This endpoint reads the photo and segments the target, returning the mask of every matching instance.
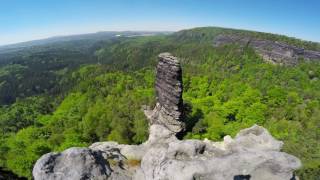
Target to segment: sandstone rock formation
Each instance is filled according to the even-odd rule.
[[[163,53],[159,55],[159,62],[157,66],[155,88],[156,92],[157,102],[156,106],[152,112],[144,111],[149,120],[151,125],[157,124],[166,127],[170,132],[177,133],[184,129],[184,124],[182,121],[183,100],[182,99],[182,72],[180,64],[177,58],[168,53]]]
[[[233,43],[242,46],[248,45],[255,49],[258,54],[266,61],[271,63],[285,65],[297,65],[299,58],[303,58],[308,61],[320,61],[320,52],[308,50],[280,42],[268,40],[264,40],[251,37],[235,35],[218,35],[214,40],[214,46],[220,46]]]
[[[71,148],[61,153],[50,153],[41,157],[34,166],[33,173],[35,180],[49,180],[64,179],[68,180],[87,179],[152,180],[228,180],[232,179],[237,180],[245,179],[256,180],[288,180],[294,179],[293,172],[301,166],[300,160],[293,156],[280,151],[283,143],[273,138],[267,130],[260,126],[255,125],[251,128],[245,129],[239,132],[234,139],[229,136],[224,137],[224,142],[214,142],[207,140],[178,140],[175,135],[184,129],[182,106],[182,93],[181,68],[177,59],[169,54],[165,53],[159,55],[159,63],[157,67],[156,87],[157,101],[156,107],[152,110],[145,109],[145,113],[150,122],[149,137],[148,141],[140,145],[129,145],[119,144],[115,142],[98,142],[93,144],[88,148]]]
[[[111,174],[111,170],[107,163],[105,163],[101,151],[93,151],[87,148],[70,148],[61,153],[50,153],[46,154],[39,159],[33,169],[33,174],[35,179],[44,180],[49,180],[54,179],[58,180],[71,179],[95,179],[100,180],[107,179]]]
[[[141,162],[141,168],[133,179],[154,180],[192,180],[196,179],[200,180],[230,180],[239,177],[251,177],[251,180],[290,180],[293,176],[292,171],[300,167],[300,161],[295,157],[279,151],[283,143],[276,140],[270,135],[266,129],[256,126],[243,130],[233,139],[229,136],[225,137],[223,142],[212,142],[207,140],[203,141],[197,140],[173,141],[166,144],[159,144],[148,149]]]

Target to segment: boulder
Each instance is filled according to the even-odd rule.
[[[42,156],[36,163],[33,169],[33,173],[34,179],[39,180],[61,180],[90,179],[103,180],[108,178],[111,174],[111,170],[109,165],[104,159],[101,151],[94,151],[88,148],[78,148],[74,147],[66,150],[61,153],[49,153]]]

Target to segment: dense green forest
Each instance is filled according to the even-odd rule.
[[[249,47],[240,47],[236,45],[228,45],[221,47],[213,47],[212,43],[215,36],[222,33],[232,33],[283,42],[312,50],[320,50],[319,43],[307,42],[285,36],[220,28],[196,28],[167,35],[163,35],[113,38],[92,44],[87,51],[71,49],[66,46],[33,51],[24,51],[14,54],[0,54],[0,167],[7,169],[21,176],[30,178],[33,165],[40,156],[51,151],[60,151],[73,146],[87,146],[96,141],[116,141],[123,143],[139,144],[147,139],[147,121],[141,109],[142,105],[155,105],[154,88],[155,66],[157,62],[157,54],[168,51],[180,58],[183,67],[184,99],[186,112],[187,132],[184,138],[208,139],[217,141],[229,134],[233,136],[241,129],[257,124],[264,126],[278,139],[285,142],[283,151],[293,154],[302,160],[303,168],[297,172],[300,179],[318,179],[320,175],[320,62],[301,62],[295,66],[282,66],[266,63]]]

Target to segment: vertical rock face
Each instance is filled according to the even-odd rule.
[[[166,111],[170,115],[175,119],[179,121],[181,117],[183,103],[182,96],[182,71],[179,62],[177,58],[172,56],[168,53],[163,53],[159,55],[159,62],[157,66],[156,82],[155,87],[157,99],[158,102]]]
[[[237,44],[243,47],[248,45],[252,47],[265,61],[275,64],[288,65],[294,65],[298,64],[299,57],[309,61],[320,61],[320,52],[308,50],[284,43],[275,41],[259,39],[258,38],[242,36],[238,35],[218,35],[214,40],[214,46],[220,46],[228,44]]]
[[[184,129],[184,124],[182,121],[183,109],[182,90],[183,92],[182,79],[182,72],[180,64],[178,58],[174,57],[169,53],[162,53],[157,57],[159,57],[159,61],[157,66],[155,87],[156,93],[157,102],[156,106],[152,112],[146,112],[151,124],[156,124],[161,125],[165,127],[172,132],[177,133]]]

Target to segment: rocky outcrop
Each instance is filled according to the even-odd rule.
[[[175,57],[168,53],[163,53],[159,55],[159,60],[156,71],[156,79],[155,86],[157,101],[157,103],[153,111],[145,110],[145,113],[149,120],[151,125],[157,124],[166,127],[170,131],[174,133],[178,133],[184,129],[184,124],[182,121],[183,109],[182,90],[182,72],[179,60]]]
[[[239,132],[234,139],[229,136],[224,137],[223,142],[213,142],[209,140],[178,140],[175,135],[184,130],[184,125],[183,121],[181,68],[179,64],[178,59],[167,53],[164,54],[160,54],[157,69],[156,85],[157,103],[153,110],[149,110],[145,107],[145,113],[148,118],[150,123],[149,138],[146,142],[140,145],[129,145],[119,144],[115,142],[98,142],[93,144],[88,148],[71,148],[61,153],[50,153],[41,157],[34,166],[33,173],[35,180],[49,179],[67,179],[65,180],[88,179],[152,180],[231,180],[229,179],[240,180],[248,179],[253,180],[294,180],[293,171],[297,169],[302,165],[296,157],[280,151],[283,143],[273,138],[267,130],[260,126],[255,125],[251,128],[245,129]]]
[[[251,180],[290,180],[293,176],[293,170],[300,167],[300,161],[295,157],[280,151],[282,142],[276,140],[270,135],[266,129],[256,126],[243,130],[233,139],[229,136],[225,137],[223,142],[212,142],[208,140],[203,141],[197,140],[173,141],[166,144],[159,144],[156,146],[150,147],[142,159],[141,168],[133,179],[150,180],[192,180],[196,179],[207,180],[229,180],[244,177],[250,177]]]
[[[217,36],[214,40],[214,46],[222,46],[228,44],[237,44],[241,46],[245,46],[249,45],[250,47],[254,48],[257,53],[266,61],[274,64],[289,65],[296,65],[300,57],[307,61],[320,61],[320,52],[308,50],[280,42],[268,40],[264,40],[251,37],[235,35],[229,35],[223,34]]]

